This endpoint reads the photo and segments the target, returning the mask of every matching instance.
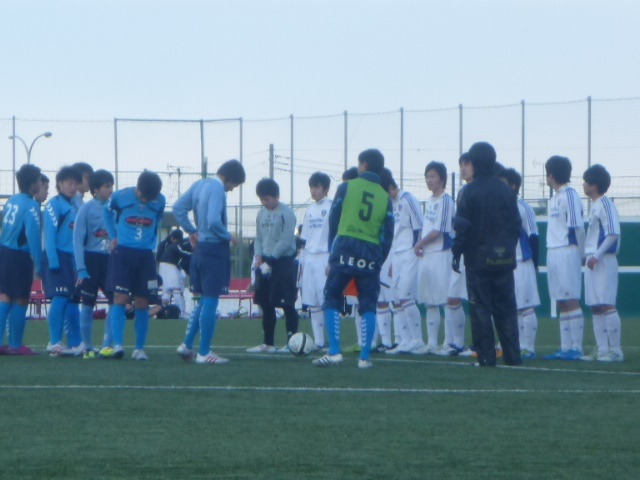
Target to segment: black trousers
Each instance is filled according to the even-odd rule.
[[[480,366],[496,366],[494,323],[503,352],[503,360],[508,365],[521,365],[522,361],[520,356],[519,337],[513,271],[509,270],[491,272],[484,270],[466,268],[466,278],[470,307],[471,324],[473,344],[477,353]]]

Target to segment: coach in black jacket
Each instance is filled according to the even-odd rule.
[[[479,366],[496,366],[495,341],[492,318],[502,346],[504,362],[508,365],[521,365],[513,271],[516,266],[516,246],[519,236],[521,223],[515,192],[493,174],[497,153],[489,143],[477,142],[468,151],[474,171],[473,181],[464,187],[459,193],[454,223],[455,237],[452,247],[454,270],[458,271],[460,258],[463,253],[466,270],[466,278],[470,308],[473,343],[477,354]]]

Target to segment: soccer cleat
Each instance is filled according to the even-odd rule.
[[[290,348],[289,350],[288,344],[284,346],[278,349],[277,348],[277,353],[291,353]]]
[[[323,357],[316,359],[312,361],[312,365],[319,367],[327,367],[339,365],[343,360],[342,354],[337,354],[335,355],[324,355]]]
[[[579,359],[582,361],[586,361],[588,362],[597,360],[599,356],[597,347],[596,349],[595,347],[589,354],[584,355]]]
[[[113,348],[109,346],[104,346],[106,347],[101,348],[99,352],[98,353],[98,358],[103,359],[109,359],[113,358]]]
[[[125,353],[124,348],[120,345],[116,345],[113,349],[113,353],[111,358],[117,359],[121,359],[123,358]]]
[[[362,349],[361,345],[359,343],[355,343],[352,347],[346,350],[346,352],[356,353],[360,353]]]
[[[195,363],[200,364],[222,364],[230,362],[225,358],[217,356],[217,355],[210,351],[207,355],[201,355],[198,353],[196,358]]]
[[[369,360],[359,359],[358,362],[358,368],[363,369],[373,368],[373,363]]]
[[[62,352],[58,353],[59,356],[74,357],[78,357],[83,356],[84,353],[86,349],[85,350],[85,345],[82,341],[78,346],[64,349]]]
[[[543,359],[548,360],[557,360],[562,359],[566,352],[565,352],[560,349],[561,350],[558,350],[552,354],[543,356]]]
[[[460,349],[455,346],[456,345],[450,344],[448,345],[443,345],[435,354],[439,356],[457,356],[459,353]]]
[[[472,357],[476,356],[477,358],[477,355],[474,350],[470,347],[463,347],[462,349],[458,351],[458,356],[463,357]]]
[[[566,352],[565,352],[561,358],[562,360],[571,361],[576,361],[581,359],[584,355],[584,353],[580,350],[576,348],[573,348]]]
[[[38,355],[38,352],[36,352],[30,348],[24,345],[22,345],[16,349],[10,348],[7,354],[8,355],[25,356],[29,356]]]
[[[624,358],[622,351],[617,351],[611,350],[605,354],[601,355],[598,355],[597,361],[604,362],[621,362],[625,359]]]
[[[373,349],[371,349],[371,353],[384,353],[392,348],[391,346],[387,346],[383,344],[381,344],[379,345]]]
[[[249,353],[276,353],[278,349],[274,346],[267,345],[265,344],[261,344],[261,345],[247,349],[246,352]]]
[[[57,342],[59,343],[53,344],[49,343],[46,348],[47,353],[48,352],[50,356],[61,356],[67,349],[62,342]]]
[[[86,350],[84,354],[83,355],[83,359],[97,359],[96,354],[93,349],[89,349],[91,350]]]
[[[527,360],[535,360],[537,357],[536,353],[534,351],[526,350],[528,349],[525,349],[521,350],[521,358]]]
[[[429,346],[425,344],[421,344],[423,345],[417,345],[412,348],[409,353],[415,355],[424,355],[428,354],[431,350]]]
[[[411,352],[412,346],[409,344],[400,344],[390,349],[385,352],[385,353],[390,355],[407,354]]]
[[[187,344],[182,343],[177,349],[176,353],[181,357],[184,361],[189,362],[193,360],[195,355],[194,354],[193,350],[189,349],[186,345]]]
[[[131,360],[147,361],[149,359],[148,358],[144,351],[141,349],[137,349],[132,352]]]
[[[311,351],[314,352],[324,353],[328,352],[328,347],[324,345],[315,345],[313,350]]]

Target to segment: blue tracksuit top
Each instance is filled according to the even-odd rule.
[[[118,245],[141,250],[154,250],[157,245],[157,233],[163,214],[166,202],[165,197],[160,193],[156,200],[144,203],[138,199],[135,193],[135,186],[116,191],[104,207],[104,219],[109,238],[118,240]]]
[[[229,242],[231,235],[227,228],[226,193],[223,184],[219,177],[202,179],[193,184],[175,203],[173,207],[173,212],[180,225],[189,235],[197,231],[199,242]],[[188,217],[188,211],[193,211],[197,227],[192,224]]]
[[[81,206],[76,216],[73,239],[76,268],[78,271],[86,268],[84,252],[90,252],[109,255],[109,237],[106,228],[104,218],[104,207],[107,202],[102,202],[94,198]]]
[[[29,252],[33,258],[37,273],[40,274],[42,247],[40,225],[40,206],[32,197],[25,193],[19,193],[9,198],[4,207],[4,212],[2,226],[2,232],[0,235],[0,245],[13,250]]]
[[[45,249],[49,263],[51,269],[56,269],[60,267],[57,251],[73,254],[73,231],[77,210],[71,199],[67,198],[59,194],[49,200],[45,210],[44,221]]]

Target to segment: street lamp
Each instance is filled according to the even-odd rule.
[[[28,146],[24,139],[16,135],[12,135],[7,138],[14,140],[19,140],[23,145],[25,149],[27,157],[27,164],[29,164],[32,150],[37,140],[42,137],[49,138],[52,136],[52,132],[45,132],[35,137],[30,146]]]

